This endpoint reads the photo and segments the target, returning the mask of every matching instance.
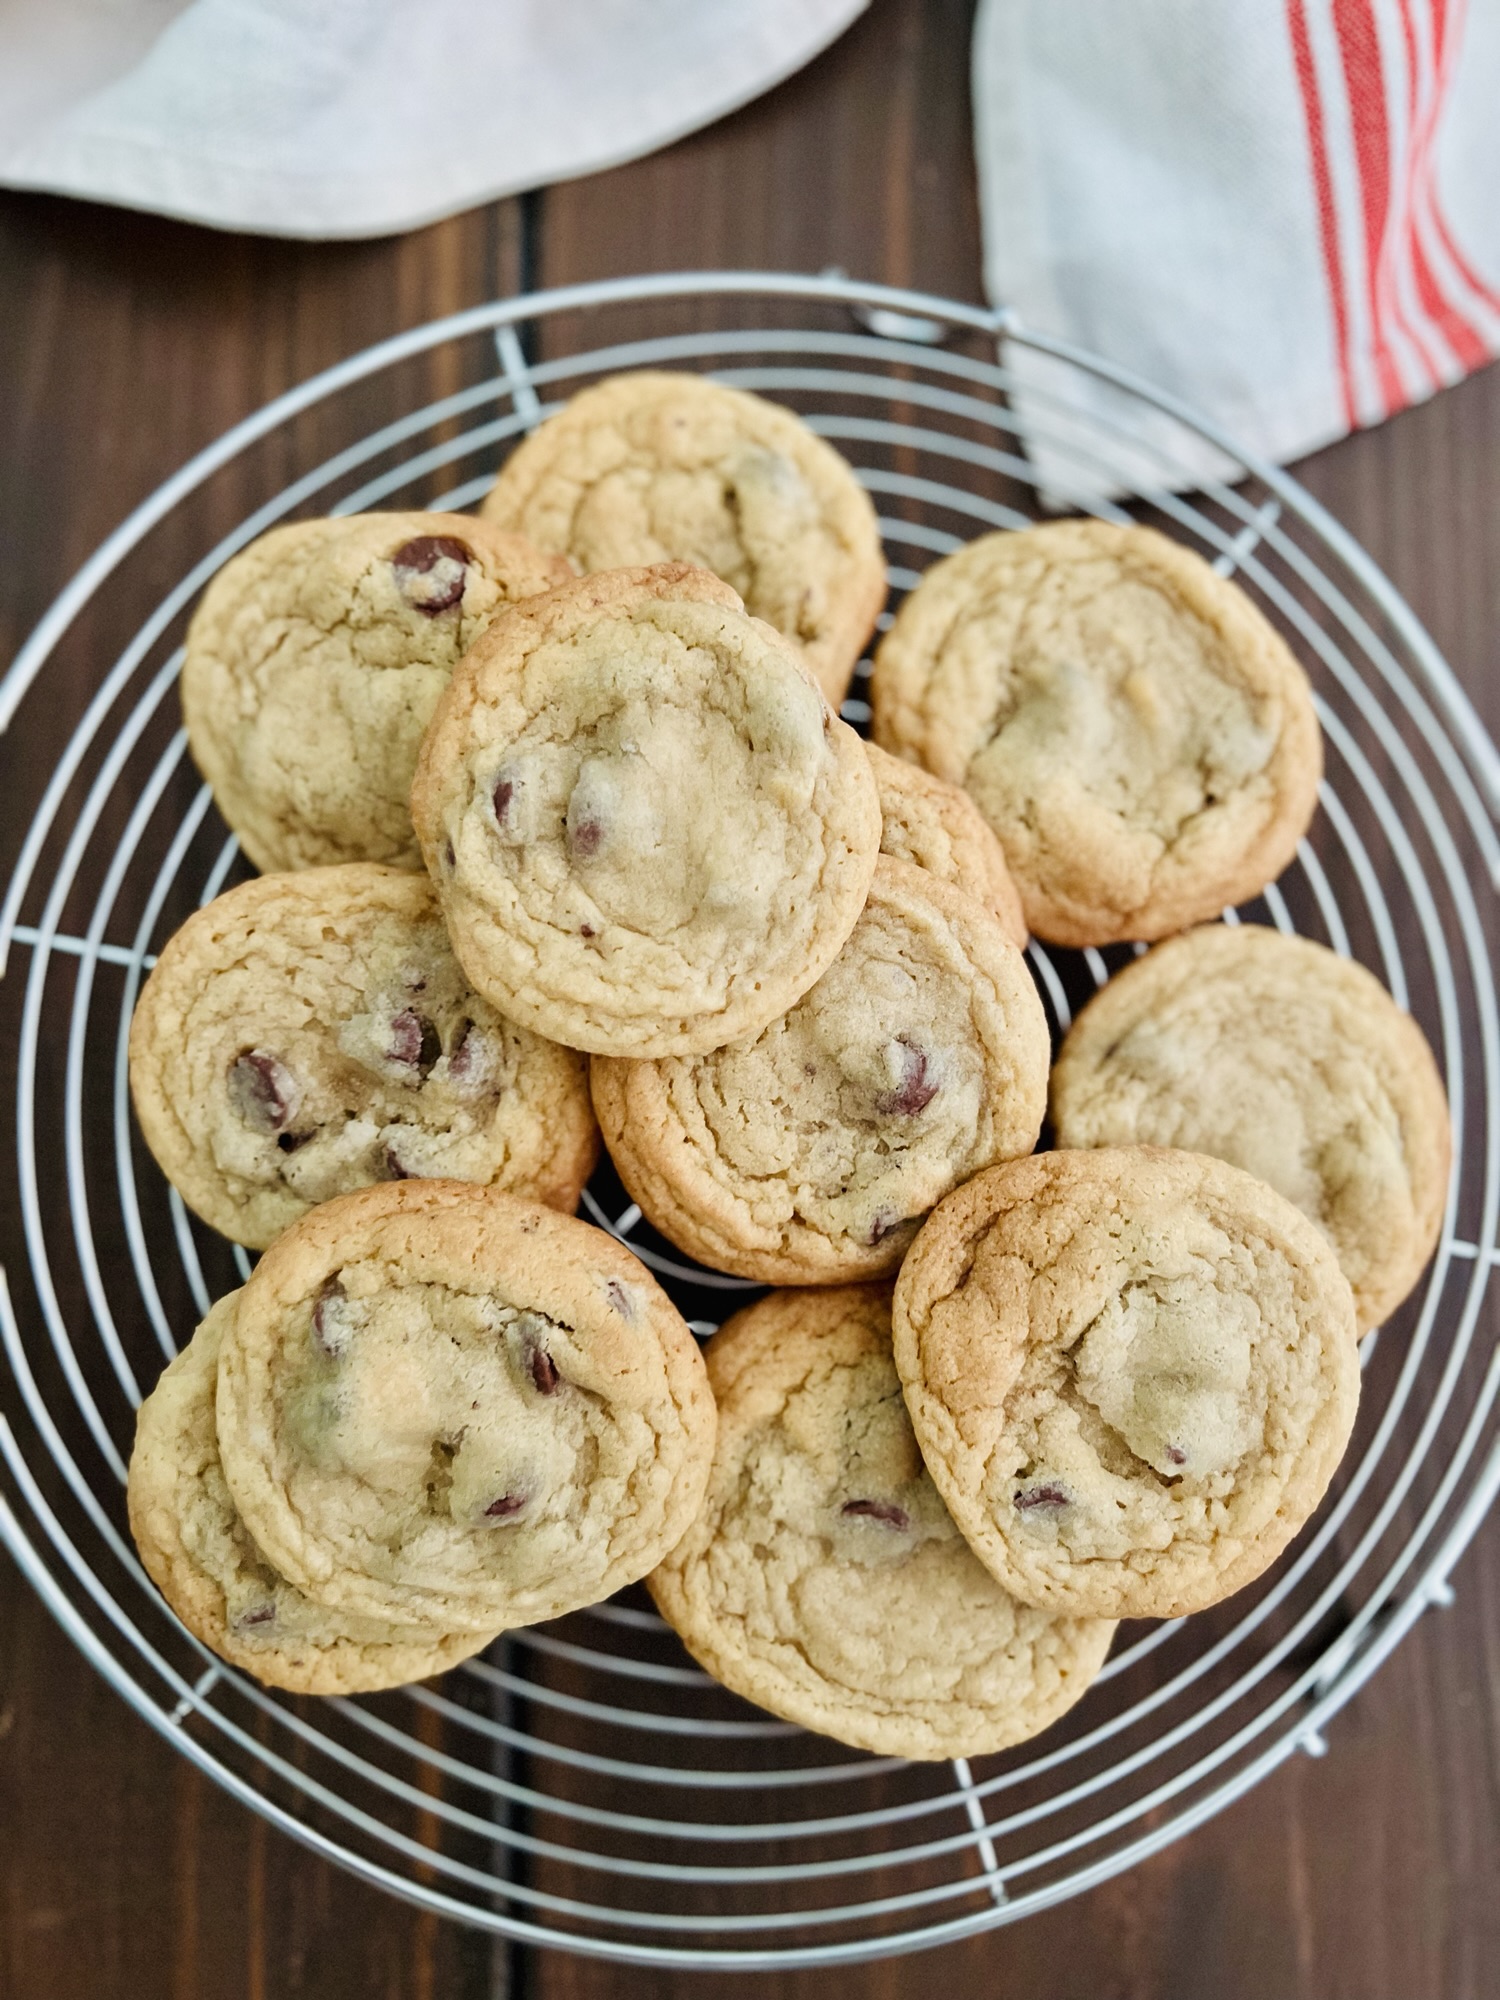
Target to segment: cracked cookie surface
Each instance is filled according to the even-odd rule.
[[[276,1240],[247,1280],[221,1350],[216,1417],[223,1472],[242,1520],[273,1566],[296,1587],[345,1613],[484,1633],[539,1621],[599,1600],[653,1569],[684,1532],[703,1497],[716,1419],[699,1349],[674,1307],[636,1258],[600,1230],[514,1198],[449,1182],[404,1182],[365,1190],[324,1205]]]
[[[1442,1082],[1422,1031],[1368,971],[1316,943],[1257,926],[1209,925],[1167,942],[1115,976],[1077,1017],[1064,1042],[1052,1080],[1052,1113],[1059,1147],[1143,1144],[1184,1148],[1224,1159],[1256,1175],[1297,1205],[1329,1237],[1352,1287],[1361,1330],[1378,1325],[1415,1285],[1440,1235],[1451,1159],[1451,1130]]]
[[[670,565],[587,577],[501,614],[470,652],[440,702],[423,745],[411,810],[458,954],[476,987],[513,1018],[569,1046],[604,1054],[653,1056],[700,1051],[757,1031],[792,1005],[833,961],[863,907],[882,833],[876,787],[861,740],[831,714],[792,648],[765,624],[748,616],[733,591],[703,570]]]
[[[420,867],[407,804],[419,743],[436,700],[460,657],[500,606],[558,584],[573,572],[568,562],[472,516],[396,512],[300,522],[273,529],[225,564],[209,585],[189,629],[180,683],[191,752],[252,863],[265,872],[364,859]]]
[[[270,1685],[305,1694],[345,1694],[397,1686],[444,1671],[487,1643],[482,1634],[453,1635],[340,1614],[303,1595],[271,1567],[241,1522],[223,1475],[216,1437],[215,1398],[220,1345],[238,1294],[219,1300],[140,1407],[126,1490],[131,1530],[147,1571],[189,1630],[221,1657]]]
[[[979,900],[995,914],[1013,943],[1024,951],[1029,937],[1022,905],[998,840],[973,802],[961,788],[867,742],[866,748],[876,780],[882,815],[881,853],[921,868]]]
[[[709,1343],[706,1363],[719,1408],[719,1432],[705,1504],[685,1537],[647,1583],[660,1610],[704,1667],[734,1691],[787,1719],[877,1753],[927,1759],[990,1753],[1037,1734],[1077,1701],[1102,1664],[1114,1630],[1113,1621],[1052,1615],[1021,1605],[988,1574],[961,1537],[921,1461],[892,1359],[889,1289],[864,1285],[817,1292],[776,1292],[736,1315]]]
[[[664,1235],[708,1265],[768,1283],[831,1283],[895,1271],[923,1215],[955,1185],[983,1167],[1032,1149],[1044,1115],[1049,1044],[1044,1013],[1024,959],[988,909],[921,870],[882,856],[863,914],[833,966],[797,1004],[758,1035],[701,1056],[637,1062],[595,1060],[591,1072],[595,1105],[611,1156],[630,1194]]]
[[[141,1129],[158,1163],[191,1207],[225,1235],[259,1249],[318,1202],[373,1182],[407,1177],[452,1178],[495,1186],[572,1211],[598,1153],[584,1059],[507,1020],[474,992],[453,954],[429,879],[376,863],[354,864],[256,879],[230,890],[188,919],[165,947],[138,1001],[130,1037],[130,1082]]]
[[[936,1484],[978,1557],[1019,1598],[1042,1607],[1116,1617],[1172,1617],[1203,1608],[1249,1583],[1282,1551],[1321,1500],[1350,1436],[1358,1400],[1359,1368],[1352,1295],[1325,1237],[1283,1197],[1239,1169],[1201,1155],[1146,1147],[1050,1153],[987,1171],[956,1192],[931,1217],[905,1261],[894,1295],[894,1349],[915,1431]]]
[[[482,506],[482,515],[593,572],[679,560],[702,566],[733,587],[751,611],[798,644],[826,697],[837,707],[886,595],[885,567],[874,508],[845,460],[791,412],[754,395],[689,374],[644,371],[610,378],[582,391],[514,451]]]
[[[1255,895],[1289,863],[1314,811],[1322,763],[1321,738],[1306,677],[1279,635],[1246,595],[1191,551],[1146,528],[1076,520],[986,535],[933,566],[904,604],[877,651],[871,694],[876,742],[965,787],[999,838],[1032,930],[1044,940],[1074,946],[1163,937]]]

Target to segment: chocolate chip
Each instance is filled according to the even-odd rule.
[[[1165,1449],[1165,1456],[1170,1463],[1180,1466],[1187,1464],[1187,1452],[1175,1445],[1168,1445]]]
[[[904,1531],[910,1528],[910,1517],[906,1511],[893,1503],[872,1499],[861,1498],[845,1502],[841,1509],[843,1516],[871,1519],[896,1530]]]
[[[1018,1492],[1013,1502],[1018,1511],[1027,1512],[1040,1508],[1061,1508],[1071,1504],[1071,1497],[1063,1486],[1053,1483],[1048,1483]]]
[[[442,862],[445,872],[452,874],[456,865],[456,854],[452,839],[447,839],[444,843],[442,854]]]
[[[469,547],[457,538],[446,536],[424,536],[408,541],[390,558],[399,590],[412,607],[427,616],[435,616],[459,603],[465,588],[467,568],[474,558]]]
[[[604,838],[604,828],[602,822],[590,816],[582,815],[575,821],[570,821],[567,831],[570,852],[575,858],[588,859],[597,854]]]
[[[301,1102],[301,1090],[294,1076],[274,1054],[260,1048],[241,1052],[228,1067],[227,1086],[231,1107],[242,1122],[256,1132],[267,1135],[279,1132],[290,1122]]]
[[[468,1099],[476,1099],[488,1093],[497,1094],[505,1082],[505,1059],[503,1046],[495,1035],[466,1019],[460,1025],[453,1039],[448,1062],[448,1081],[460,1095]]]
[[[555,1363],[545,1349],[539,1346],[530,1346],[528,1353],[528,1369],[534,1386],[541,1395],[550,1396],[557,1394],[561,1385],[561,1378]]]
[[[513,779],[502,777],[495,782],[492,794],[493,807],[497,825],[503,829],[506,824],[515,789]]]
[[[485,1517],[493,1519],[505,1519],[513,1517],[522,1511],[527,1503],[527,1496],[523,1493],[505,1493],[494,1500],[484,1509]]]
[[[901,1051],[901,1076],[896,1088],[878,1095],[876,1101],[876,1111],[883,1115],[915,1116],[924,1110],[938,1093],[939,1083],[928,1080],[928,1054],[918,1045],[902,1035],[897,1038]]]
[[[292,1133],[282,1132],[277,1139],[277,1145],[282,1152],[290,1154],[298,1150],[317,1135],[313,1132],[298,1132]]]
[[[587,923],[580,925],[580,936],[586,939],[591,939],[597,935],[595,927]]]
[[[904,1218],[888,1210],[880,1210],[876,1214],[871,1223],[867,1239],[868,1246],[873,1248],[901,1224]]]
[[[347,1344],[349,1328],[340,1310],[348,1297],[338,1275],[330,1275],[323,1283],[316,1297],[311,1318],[311,1330],[316,1344],[332,1359],[341,1355]]]
[[[385,1179],[395,1181],[412,1177],[410,1170],[401,1162],[393,1146],[389,1142],[383,1147],[382,1158]]]
[[[523,1311],[508,1328],[507,1338],[513,1343],[519,1366],[529,1377],[536,1391],[545,1396],[553,1396],[559,1392],[564,1380],[546,1345],[549,1323],[541,1315]]]
[[[487,1067],[484,1039],[468,1019],[460,1023],[449,1059],[449,1077],[456,1085],[465,1086],[479,1081],[482,1071]]]
[[[389,1025],[386,1053],[391,1061],[414,1067],[419,1057],[422,1037],[421,1020],[414,1010],[406,1009],[393,1016]]]
[[[426,1017],[413,1009],[405,1009],[394,1016],[391,1022],[387,1051],[390,1061],[415,1069],[424,1080],[443,1053],[441,1038],[435,1025]]]
[[[239,1631],[264,1626],[274,1621],[276,1614],[274,1603],[254,1607],[238,1615],[233,1621],[234,1630]]]
[[[635,1302],[622,1282],[611,1277],[606,1283],[605,1290],[611,1306],[621,1317],[633,1321],[636,1316]]]

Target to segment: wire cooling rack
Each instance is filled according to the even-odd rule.
[[[67,1633],[138,1713],[244,1803],[308,1846],[411,1901],[512,1938],[638,1962],[734,1967],[838,1963],[960,1938],[1079,1892],[1184,1834],[1293,1753],[1324,1754],[1323,1727],[1425,1609],[1451,1600],[1446,1576],[1500,1484],[1495,1325],[1485,1306],[1497,1221],[1497,1019],[1490,964],[1499,864],[1500,760],[1428,637],[1370,560],[1297,484],[1139,383],[998,313],[842,280],[715,274],[619,282],[538,294],[474,310],[373,348],[276,401],[188,464],[129,518],[67,587],[0,685],[16,795],[38,799],[0,914],[9,985],[1,1033],[15,1094],[13,1182],[25,1248],[0,1295],[0,1534]],[[294,1701],[221,1666],[181,1629],[143,1577],[123,1528],[122,1487],[135,1404],[216,1294],[239,1282],[249,1263],[191,1218],[142,1152],[129,1118],[124,1056],[131,1009],[154,950],[187,913],[245,871],[187,757],[175,692],[185,616],[217,566],[273,523],[302,514],[476,503],[512,440],[599,374],[648,364],[696,368],[788,403],[848,456],[879,506],[897,602],[930,560],[987,528],[1022,525],[1042,510],[1035,465],[1046,464],[1047,504],[1155,521],[1237,577],[1287,635],[1312,674],[1329,757],[1318,817],[1291,870],[1245,915],[1312,936],[1367,963],[1425,1026],[1445,1070],[1460,1146],[1442,1243],[1420,1293],[1364,1348],[1365,1391],[1357,1436],[1324,1509],[1262,1584],[1189,1622],[1125,1626],[1100,1680],[1068,1718],[1033,1744],[996,1758],[932,1766],[863,1756],[764,1716],[707,1681],[638,1594],[508,1638],[441,1680],[371,1699]],[[751,1288],[690,1265],[650,1232],[606,1167],[584,1197],[587,1214],[636,1248],[705,1333]],[[1056,1029],[1129,952],[1033,950],[1032,964]],[[1189,486],[1206,438],[1224,454],[1226,477]],[[1024,433],[1011,405],[1017,365],[1032,367]],[[844,713],[863,724],[865,663]]]

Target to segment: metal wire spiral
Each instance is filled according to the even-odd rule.
[[[1495,1331],[1483,1308],[1496,1245],[1500,1038],[1490,961],[1500,867],[1500,763],[1431,642],[1370,561],[1295,483],[1141,385],[996,313],[839,280],[719,274],[610,283],[497,303],[385,343],[280,399],[185,467],[126,522],[64,592],[0,685],[0,726],[55,710],[49,664],[88,659],[93,692],[56,757],[0,912],[13,998],[3,1028],[15,1076],[14,1183],[29,1260],[0,1290],[0,1535],[66,1630],[133,1708],[232,1793],[307,1845],[410,1900],[511,1937],[637,1962],[758,1967],[854,1960],[957,1938],[1074,1894],[1180,1836],[1298,1750],[1321,1755],[1324,1726],[1426,1607],[1448,1599],[1447,1575],[1500,1483]],[[125,1070],[127,1022],[154,947],[243,868],[186,756],[175,693],[184,618],[214,569],[272,523],[301,514],[474,504],[510,442],[581,384],[621,367],[689,366],[787,402],[844,452],[879,505],[897,602],[929,560],[990,527],[1020,525],[1044,508],[1010,400],[1017,354],[1047,356],[1052,371],[1025,407],[1025,445],[1047,452],[1049,504],[1156,520],[1241,580],[1290,639],[1312,674],[1329,756],[1320,812],[1292,870],[1248,914],[1366,961],[1427,1028],[1446,1075],[1460,1146],[1442,1245],[1420,1292],[1365,1349],[1365,1398],[1355,1442],[1323,1511],[1262,1585],[1187,1623],[1125,1628],[1101,1679],[1071,1716],[1032,1745],[976,1764],[913,1765],[862,1756],[760,1715],[709,1683],[636,1594],[504,1641],[442,1680],[374,1699],[284,1699],[219,1664],[181,1629],[144,1577],[123,1528],[122,1485],[135,1404],[213,1298],[250,1268],[169,1192],[131,1130]],[[652,1234],[606,1167],[584,1197],[588,1216],[632,1244],[705,1333],[752,1288],[695,1267]],[[1128,953],[1033,951],[1034,972],[1056,1029]],[[1235,472],[1187,494],[1182,449],[1208,437]],[[200,551],[163,595],[154,551]],[[1112,387],[1107,411],[1078,402],[1077,384]],[[869,719],[859,680],[845,715]]]

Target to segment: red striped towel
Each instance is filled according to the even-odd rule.
[[[1169,389],[1267,456],[1287,459],[1423,399],[1500,353],[1500,0],[1032,0],[983,0],[974,43],[974,93],[988,288],[1032,327],[1076,340]],[[1017,349],[1014,359],[1038,411],[1049,369]]]

